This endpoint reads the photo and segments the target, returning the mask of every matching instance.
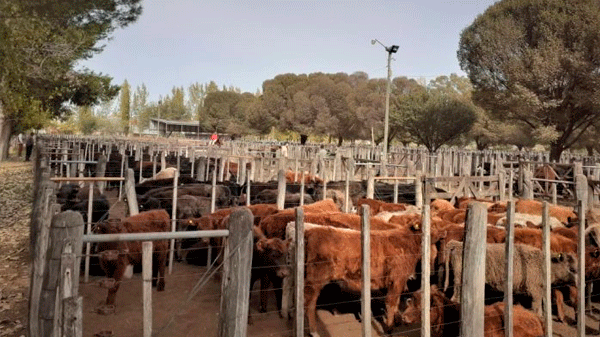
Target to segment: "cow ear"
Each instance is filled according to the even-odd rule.
[[[261,252],[263,252],[265,249],[265,244],[264,239],[260,239],[256,244],[256,249]]]

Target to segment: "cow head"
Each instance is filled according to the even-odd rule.
[[[551,259],[552,267],[551,265],[552,275],[552,283],[558,282],[571,283],[575,282],[576,277],[577,273],[578,267],[577,261],[574,255],[569,253],[551,253]]]
[[[585,261],[586,279],[596,279],[600,277],[600,248],[592,245],[588,245],[590,246],[586,246],[585,257]]]
[[[258,240],[255,245],[255,250],[259,255],[262,264],[277,267],[277,277],[283,278],[290,275],[290,270],[285,260],[289,247],[289,242],[276,238],[267,238],[263,237]]]

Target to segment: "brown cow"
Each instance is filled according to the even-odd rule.
[[[571,207],[560,206],[556,205],[549,205],[549,216],[553,217],[557,219],[562,223],[566,225],[571,221],[578,218],[577,216]],[[543,205],[541,201],[521,199],[516,201],[515,206],[515,211],[518,213],[524,213],[534,215],[542,215],[542,207]]]
[[[106,301],[106,305],[114,305],[116,295],[123,277],[130,278],[133,271],[133,265],[141,265],[142,259],[142,246],[140,241],[116,242],[99,243],[97,249],[100,254],[100,264],[107,277],[115,280],[114,284],[108,290],[108,295]],[[170,218],[166,211],[162,210],[152,210],[119,220],[110,220],[106,222],[98,224],[96,232],[100,234],[167,232],[170,230]],[[157,291],[163,291],[165,286],[165,271],[168,247],[168,241],[164,240],[162,241],[154,241],[153,246],[153,286],[157,286]]]
[[[369,205],[370,209],[371,215],[375,215],[379,213],[384,211],[391,212],[402,211],[406,210],[406,205],[402,204],[390,203],[378,200],[365,198],[362,198],[357,201],[356,206],[358,208],[364,204]]]
[[[301,183],[302,179],[302,172],[298,172],[290,170],[289,170],[285,172],[286,183]],[[305,184],[323,183],[323,180],[316,176],[311,175],[307,172],[305,172],[304,175],[304,180]]]
[[[305,227],[306,266],[305,271],[305,308],[311,334],[316,333],[316,302],[324,286],[333,281],[338,281],[346,287],[353,291],[360,291],[362,286],[361,272],[361,235],[360,231],[321,226]],[[387,294],[385,299],[386,311],[384,322],[387,329],[392,329],[397,314],[401,293],[405,291],[407,281],[415,275],[415,269],[421,257],[421,234],[404,228],[393,230],[371,232],[371,290],[387,289]],[[433,230],[431,242],[433,247],[439,238],[437,231]]]
[[[460,304],[450,301],[434,284],[431,288],[431,307],[430,311],[431,331],[431,337],[458,336],[460,333]],[[514,336],[525,337],[538,337],[544,335],[544,331],[543,324],[540,318],[532,312],[519,305],[513,305],[513,332]],[[505,336],[504,311],[505,305],[501,301],[484,307],[484,336],[489,337],[501,337]],[[422,291],[418,290],[406,302],[407,306],[401,317],[404,324],[413,324],[421,321],[421,305]]]

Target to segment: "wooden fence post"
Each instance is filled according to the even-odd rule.
[[[285,204],[286,184],[286,179],[284,170],[279,170],[278,173],[278,187],[277,204],[277,208],[280,210],[284,209]]]
[[[300,192],[300,206],[302,206],[304,205],[305,191],[305,177],[304,172],[302,172],[300,185],[301,183]]]
[[[424,198],[423,179],[423,177],[421,171],[416,171],[415,180],[415,205],[418,209],[423,207]],[[431,202],[429,200],[425,200],[425,203],[428,204]]]
[[[577,292],[577,306],[576,310],[577,320],[577,336],[583,337],[586,335],[585,312],[585,237],[585,207],[586,199],[579,199],[577,204],[578,208],[578,217],[580,221],[578,229],[578,247],[577,251],[578,271],[576,280]],[[579,181],[581,176],[585,179],[584,175],[577,175]],[[587,187],[585,191],[587,194]]]
[[[139,209],[137,199],[137,195],[135,189],[135,182],[134,173],[133,169],[128,168],[126,173],[125,182],[125,191],[127,199],[129,211],[129,217],[134,215],[139,214]]]
[[[44,274],[44,278],[41,296],[39,306],[39,313],[40,325],[39,336],[51,336],[54,332],[59,330],[58,319],[62,312],[59,290],[59,285],[61,266],[61,258],[65,244],[71,244],[73,252],[81,252],[82,248],[83,223],[83,219],[80,213],[72,211],[67,211],[53,216],[50,232],[50,241],[46,256],[46,264],[47,268]],[[73,287],[77,288],[79,281],[79,275],[78,271],[71,273]],[[76,259],[78,267],[80,259]],[[37,319],[32,317],[29,319]]]
[[[544,260],[543,268],[544,286],[544,302],[543,300],[544,308],[543,315],[546,334],[548,336],[553,336],[552,329],[553,322],[552,317],[551,287],[551,262],[550,239],[550,231],[548,207],[548,202],[543,202],[542,221],[542,239],[543,243],[542,244]]]
[[[533,199],[534,197],[533,184],[533,174],[529,169],[525,169],[523,173],[523,189],[522,198],[525,199]]]
[[[581,201],[582,201],[584,205],[588,202],[588,185],[587,178],[582,174],[578,174],[575,176],[576,200]],[[578,202],[578,206],[579,208],[579,204]]]
[[[421,270],[422,270],[421,281],[422,298],[421,301],[421,315],[422,319],[421,330],[421,337],[429,337],[431,334],[430,307],[431,290],[430,285],[431,251],[431,228],[430,224],[431,220],[430,211],[430,204],[428,203],[423,206],[422,217],[422,244],[421,251],[422,249]]]
[[[295,210],[295,236],[296,241],[295,248],[295,272],[294,274],[295,280],[295,337],[304,337],[304,265],[305,261],[304,240],[304,213],[302,207],[297,207]]]
[[[348,165],[346,172],[345,186],[344,197],[344,212],[349,214],[350,210],[350,201],[349,190],[350,172],[350,168]]]
[[[367,190],[366,193],[367,198],[372,199],[374,199],[374,195],[375,185],[374,177],[372,175],[371,170],[368,170]]]
[[[96,177],[105,177],[107,161],[107,157],[103,154],[101,156],[100,154],[96,167]],[[97,184],[100,193],[103,194],[105,189],[106,183],[105,181],[98,181]]]
[[[250,277],[253,248],[253,236],[252,231],[253,221],[253,216],[248,208],[242,208],[233,212],[230,217],[229,224],[229,235],[225,249],[224,256],[224,265],[221,294],[222,293],[220,308],[219,337],[229,337],[246,336],[247,323],[250,286]]]
[[[87,209],[86,234],[90,234],[92,229],[92,222],[93,202],[93,198],[94,182],[89,182],[88,206]],[[91,247],[91,243],[87,242],[86,245],[86,249],[84,267],[84,283],[89,283],[89,269],[90,259]]]
[[[506,264],[505,263],[506,280],[504,292],[504,298],[505,308],[504,317],[505,337],[513,337],[513,285],[514,263],[513,265],[514,257],[514,221],[515,207],[513,201],[508,201],[507,206],[506,240],[505,242]]]
[[[370,211],[368,205],[362,205],[361,220],[361,239],[362,279],[361,307],[362,319],[362,337],[371,337],[371,262],[370,227]]]
[[[143,337],[151,337],[152,333],[152,324],[153,320],[152,307],[152,263],[153,241],[144,241],[142,244],[142,274],[143,312]],[[170,262],[172,266],[173,261],[171,256]]]
[[[82,297],[77,296],[78,294],[79,267],[77,255],[73,251],[73,243],[81,245],[81,236],[73,238],[74,242],[68,242],[64,245],[60,263],[60,281],[58,291],[58,299],[55,303],[63,310],[57,311],[55,318],[55,336],[82,336]]]
[[[486,254],[486,226],[487,210],[484,204],[478,202],[474,202],[468,205],[466,222],[463,255],[461,303],[461,321],[460,326],[461,336],[484,336],[484,297]]]
[[[179,169],[174,173],[173,184],[173,199],[172,203],[171,226],[171,231],[174,232],[177,230],[177,211],[178,191],[178,187]],[[168,256],[169,265],[168,269],[169,275],[172,274],[175,246],[175,240],[171,238],[170,242],[169,257]],[[179,163],[179,155],[178,157],[178,165]]]

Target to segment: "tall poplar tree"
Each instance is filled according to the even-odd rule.
[[[130,124],[129,126],[130,120],[131,111],[130,96],[130,87],[126,79],[121,87],[120,96],[120,112],[121,122],[123,129],[124,134],[127,135],[129,134]]]

